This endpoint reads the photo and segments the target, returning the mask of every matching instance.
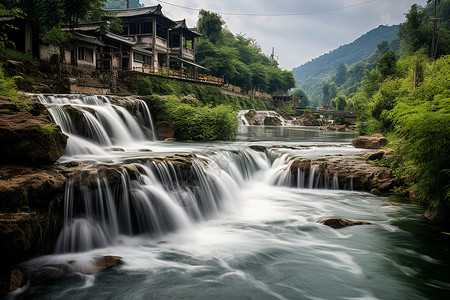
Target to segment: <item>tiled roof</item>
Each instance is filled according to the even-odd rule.
[[[184,18],[183,20],[177,21],[175,21],[176,25],[174,28],[174,30],[178,30],[176,29],[187,31],[192,35],[196,36],[197,37],[202,36],[194,28],[190,28],[186,25],[186,21]]]
[[[159,5],[147,7],[143,7],[127,9],[107,9],[103,11],[107,12],[111,12],[115,13],[117,17],[121,18],[125,17],[129,17],[145,15],[150,14],[162,14],[162,6],[158,4]]]
[[[98,22],[82,23],[77,24],[73,29],[73,30],[80,31],[95,31],[101,29],[102,27],[106,27],[110,24],[109,21],[102,21]],[[71,28],[69,27],[68,27],[66,28]]]
[[[104,36],[110,39],[118,41],[128,45],[132,46],[136,44],[136,40],[132,37],[128,37],[122,36],[106,31],[104,34]]]
[[[105,46],[105,44],[100,41],[96,39],[96,37],[86,35],[76,32],[72,32],[72,39],[95,45],[100,46]]]

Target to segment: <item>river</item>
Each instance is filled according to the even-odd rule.
[[[121,201],[130,201],[125,214],[118,204],[117,188],[110,186],[100,177],[95,188],[74,192],[76,184],[66,190],[66,227],[61,234],[54,254],[37,258],[25,264],[30,268],[68,263],[82,267],[98,256],[111,255],[123,257],[122,265],[94,275],[75,273],[47,285],[30,287],[17,298],[35,299],[447,299],[450,294],[450,259],[448,246],[442,241],[442,233],[423,219],[424,208],[403,200],[377,196],[330,185],[317,188],[299,188],[285,184],[288,156],[312,158],[328,155],[353,155],[361,151],[350,146],[353,134],[321,131],[313,127],[284,127],[240,126],[236,140],[231,142],[199,143],[172,143],[156,141],[134,127],[131,121],[115,129],[111,125],[128,118],[122,113],[109,123],[104,119],[111,111],[107,100],[99,104],[69,101],[52,101],[42,100],[50,107],[60,108],[64,103],[86,108],[104,126],[88,139],[70,133],[70,123],[60,115],[58,122],[70,136],[68,149],[59,162],[80,161],[96,164],[127,164],[139,172],[141,179],[133,181],[131,173],[124,172]],[[143,158],[169,155],[176,153],[196,153],[193,164],[196,187],[185,184],[186,179],[166,164],[143,163]],[[316,223],[324,217],[337,217],[370,222],[374,224],[336,229]],[[101,201],[102,210],[89,206],[88,201]],[[265,146],[268,150],[261,152],[251,150],[250,146]],[[112,137],[114,129],[124,132]],[[94,113],[98,104],[102,113]],[[110,151],[112,147],[120,147],[120,151]]]

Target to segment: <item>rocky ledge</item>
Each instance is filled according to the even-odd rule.
[[[45,109],[37,104],[30,105],[30,111],[22,111],[12,102],[6,98],[0,98],[0,154],[0,164],[39,165],[51,164],[58,160],[64,151],[66,144],[67,136],[62,133],[59,127],[45,118]]]
[[[17,277],[13,269],[16,264],[34,255],[51,252],[54,248],[52,235],[59,231],[61,219],[56,212],[62,210],[61,206],[66,179],[70,176],[71,169],[55,164],[65,149],[67,138],[57,125],[51,123],[46,117],[46,109],[41,105],[30,101],[24,97],[20,99],[20,107],[8,98],[0,97],[0,151],[2,155],[0,159],[0,263],[0,295],[9,292],[11,288],[11,280]]]
[[[377,133],[370,136],[360,136],[356,138],[352,141],[352,145],[356,148],[373,149],[380,149],[386,146],[389,142],[389,140],[382,135],[378,133]]]
[[[357,190],[362,191],[367,191],[377,195],[385,195],[389,194],[393,183],[393,179],[388,168],[375,166],[361,157],[335,156],[327,156],[317,159],[313,159],[293,158],[290,167],[290,172],[293,177],[295,182],[297,182],[301,173],[304,178],[309,178],[312,171],[314,169],[315,174],[320,174],[323,183],[328,183],[328,188],[334,181],[338,183],[340,188]]]

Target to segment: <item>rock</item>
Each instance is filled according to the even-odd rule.
[[[425,218],[430,221],[445,228],[447,229],[445,230],[450,230],[450,209],[446,209],[442,208],[440,209],[428,208],[424,215]]]
[[[0,164],[39,165],[51,164],[57,161],[64,151],[67,141],[67,136],[62,133],[60,127],[43,118],[33,116],[31,113],[8,110],[0,110],[0,153],[3,153],[0,157]]]
[[[266,117],[264,120],[264,125],[267,126],[282,126],[282,120],[280,118],[274,117]]]
[[[374,188],[375,189],[371,189],[370,192],[372,194],[377,196],[381,196],[382,194],[379,190]]]
[[[308,126],[318,126],[322,125],[322,123],[320,119],[319,119],[309,111],[305,111],[303,115],[295,120],[294,123],[294,125]]]
[[[328,123],[323,125],[318,129],[323,130],[329,131],[348,132],[352,132],[356,130],[356,127],[353,125],[339,125],[331,123]]]
[[[164,141],[169,142],[174,142],[177,140],[174,138],[167,138],[165,139],[164,140]]]
[[[0,211],[4,211],[14,212],[24,206],[30,206],[34,208],[41,208],[44,210],[48,210],[49,200],[55,196],[64,192],[66,177],[63,173],[65,171],[70,172],[61,167],[55,167],[43,169],[39,168],[16,166],[3,166],[0,170]]]
[[[255,145],[250,146],[248,147],[251,148],[253,150],[260,152],[265,152],[267,149],[267,147],[263,146]]]
[[[278,114],[277,112],[273,111],[257,111],[253,109],[247,113],[243,116],[248,120],[249,125],[257,125],[278,126],[282,126],[283,122],[283,117]]]
[[[117,152],[124,152],[126,151],[122,148],[118,147],[112,147],[107,149],[108,151]]]
[[[174,138],[175,132],[175,131],[174,127],[172,123],[167,121],[162,121],[157,124],[157,133],[160,140],[165,140],[169,138]]]
[[[373,223],[361,221],[353,221],[345,219],[339,218],[325,218],[320,220],[319,219],[318,223],[335,228],[340,228],[357,225],[370,225]]]
[[[383,149],[376,152],[369,152],[364,155],[364,157],[371,161],[375,160],[379,160],[383,158],[391,157],[393,155],[394,151],[395,150],[388,148],[390,149]]]
[[[141,149],[137,150],[140,152],[152,152],[152,150],[151,149],[143,148]]]
[[[33,285],[46,285],[64,277],[76,273],[86,274],[89,275],[96,274],[116,266],[122,263],[122,258],[117,256],[102,256],[104,257],[99,257],[88,263],[82,263],[75,261],[62,261],[49,264],[33,264],[33,262],[24,264],[24,274],[27,280]]]
[[[101,272],[116,266],[122,264],[122,258],[118,256],[102,256],[104,257],[97,258],[94,263],[95,270],[96,272],[95,273]]]
[[[19,269],[15,268],[11,271],[10,278],[10,282],[9,291],[13,291],[19,288],[24,285],[25,285],[25,280],[23,272]]]
[[[353,138],[352,144],[355,148],[374,149],[380,149],[387,145],[389,142],[388,138],[387,140],[383,135],[377,133],[371,136],[361,136],[354,139]]]
[[[299,174],[299,169],[302,173],[307,187],[311,169],[314,165],[315,177],[317,178],[317,174],[321,174],[321,184],[328,183],[328,187],[337,180],[340,188],[344,188],[363,191],[370,191],[376,189],[383,193],[388,193],[392,187],[393,179],[388,168],[374,166],[369,162],[359,159],[341,156],[330,156],[314,160],[299,158],[293,158],[290,167],[290,172],[293,177],[293,181],[297,182]]]

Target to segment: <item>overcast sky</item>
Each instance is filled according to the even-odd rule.
[[[265,54],[270,54],[274,46],[280,67],[289,70],[330,51],[344,44],[350,43],[365,33],[381,25],[389,25],[398,24],[404,21],[404,14],[414,2],[424,6],[427,0],[284,0],[166,0],[162,1],[152,0],[140,0],[146,7],[161,4],[165,15],[174,20],[186,19],[188,27],[195,27],[198,17],[198,9],[202,8],[209,11],[216,12],[243,14],[278,14],[282,16],[257,16],[220,14],[231,32],[235,34],[242,33],[257,40]],[[186,7],[186,8],[177,7],[168,3]]]

